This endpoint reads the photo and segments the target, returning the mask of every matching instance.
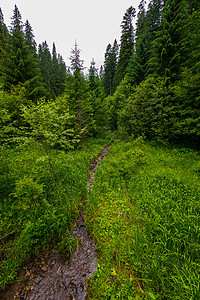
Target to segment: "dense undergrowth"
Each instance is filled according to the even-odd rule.
[[[51,155],[56,183],[53,187],[49,165],[48,158],[42,147],[35,142],[28,142],[16,147],[4,146],[0,146],[0,188],[1,192],[0,211],[0,234],[1,238],[0,257],[0,288],[2,289],[8,283],[12,282],[16,277],[20,267],[30,256],[35,255],[42,249],[56,245],[69,254],[73,251],[73,241],[70,235],[70,230],[78,216],[81,208],[83,207],[87,192],[86,183],[89,172],[89,163],[92,158],[99,153],[106,141],[98,139],[93,140],[91,139],[76,150],[67,152],[61,151],[52,151]]]
[[[99,165],[95,177],[94,187],[90,194],[87,207],[87,226],[96,244],[98,251],[98,269],[94,277],[90,279],[89,286],[88,299],[192,299],[196,300],[200,298],[200,266],[199,262],[200,250],[200,236],[199,231],[200,219],[199,214],[200,180],[200,158],[198,152],[184,147],[160,145],[145,142],[140,138],[134,141],[125,142],[121,141],[111,146],[107,156]]]

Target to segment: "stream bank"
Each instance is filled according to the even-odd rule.
[[[43,300],[62,300],[66,299],[73,300],[84,300],[86,297],[86,282],[89,276],[93,275],[97,268],[97,262],[95,252],[95,246],[91,239],[87,234],[84,216],[84,211],[82,211],[71,236],[75,237],[78,241],[78,245],[70,261],[64,261],[62,255],[55,250],[43,252],[35,259],[31,259],[27,265],[21,269],[19,276],[20,281],[14,283],[5,290],[0,293],[0,299],[5,300],[21,300],[25,299],[34,300],[38,299]],[[110,145],[106,145],[103,149],[90,163],[90,172],[87,184],[88,190],[88,194],[93,185],[94,175],[97,168],[99,161],[105,157],[109,149]]]

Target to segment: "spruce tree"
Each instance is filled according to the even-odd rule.
[[[56,96],[57,96],[63,93],[65,88],[64,85],[66,77],[66,67],[63,59],[61,55],[59,54],[57,54],[56,49],[55,43],[53,43],[52,58],[52,72],[53,70],[52,78],[52,88]]]
[[[8,39],[8,31],[6,26],[4,22],[4,17],[1,8],[0,9],[0,79],[2,79],[2,71],[4,59],[5,53],[7,47]]]
[[[142,0],[139,5],[138,10],[139,8],[139,12],[137,16],[137,20],[136,39],[135,50],[129,62],[129,64],[127,70],[127,76],[128,82],[132,85],[137,85],[146,78],[149,72],[149,66],[148,62],[149,58],[149,52],[151,43],[150,38],[150,34],[147,22],[145,6],[146,2]]]
[[[106,49],[104,65],[104,73],[103,80],[104,90],[106,95],[112,95],[114,92],[116,88],[116,85],[115,78],[117,66],[118,52],[118,45],[116,40],[116,38],[112,47],[109,43]]]
[[[167,0],[165,4],[164,9],[162,16],[162,21],[160,25],[160,29],[157,31],[156,38],[153,42],[152,55],[151,65],[157,75],[165,77],[168,85],[169,81],[173,82],[179,78],[181,67],[184,63],[186,58],[185,48],[186,44],[187,29],[188,13],[187,5],[186,1],[182,0]]]
[[[89,90],[91,91],[95,91],[93,90],[97,87],[98,71],[95,66],[95,64],[94,57],[91,62],[90,69],[89,67],[88,82]]]
[[[48,94],[47,95],[48,98],[55,98],[55,94],[53,90],[53,85],[54,79],[52,65],[51,54],[47,43],[46,41],[41,44],[39,44],[38,50],[38,54],[40,66],[43,82]]]
[[[6,26],[4,22],[4,18],[1,8],[0,9],[0,56],[6,47],[6,44],[8,35],[8,31]]]
[[[80,57],[80,52],[82,51],[78,48],[78,44],[75,40],[75,45],[73,49],[71,49],[71,55],[70,57],[72,74],[68,74],[67,77],[65,90],[65,94],[67,99],[67,104],[72,112],[76,114],[77,118],[77,122],[80,130],[83,126],[84,121],[83,116],[83,100],[85,96],[85,80],[83,72],[84,68],[83,65],[83,61]]]
[[[61,56],[58,52],[58,72],[59,76],[57,77],[59,77],[58,90],[59,94],[62,94],[63,93],[65,88],[66,72],[66,65],[63,59],[62,54]]]
[[[36,53],[37,49],[37,45],[35,40],[34,37],[33,31],[31,25],[28,20],[26,20],[25,27],[25,35],[24,35],[26,42],[27,46],[28,44],[29,46],[34,53]]]
[[[27,91],[27,97],[35,101],[43,94],[43,88],[41,84],[40,77],[40,71],[38,61],[34,52],[26,40],[25,35],[23,31],[23,24],[21,20],[21,15],[16,5],[15,4],[14,13],[12,19],[9,38],[4,58],[2,65],[2,76],[3,86],[5,90],[10,91],[12,85],[16,85],[20,84],[26,87]]]
[[[118,85],[120,82],[125,76],[129,62],[134,50],[134,31],[132,22],[134,17],[135,17],[136,11],[132,6],[127,9],[127,10],[123,18],[123,20],[121,26],[122,29],[121,40],[120,50],[116,73],[116,84]]]
[[[56,96],[58,96],[59,92],[59,69],[57,55],[55,43],[53,43],[52,56],[52,81],[51,85],[52,83],[52,88]]]

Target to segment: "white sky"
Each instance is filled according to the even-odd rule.
[[[140,0],[55,0],[0,0],[0,6],[2,10],[7,27],[10,26],[11,18],[13,15],[14,5],[16,4],[22,16],[23,23],[27,19],[28,19],[32,27],[37,44],[41,43],[46,40],[51,52],[53,42],[55,42],[57,53],[60,53],[65,61],[66,65],[70,65],[69,58],[76,39],[81,52],[81,57],[84,61],[84,66],[88,68],[92,59],[94,59],[98,68],[103,64],[106,48],[109,43],[113,44],[115,37],[119,42],[121,34],[121,30],[120,25],[125,12],[131,5],[137,9]]]

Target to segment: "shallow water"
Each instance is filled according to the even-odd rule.
[[[86,292],[87,286],[86,282],[89,276],[92,276],[97,268],[97,260],[95,256],[95,246],[91,239],[87,234],[84,216],[84,211],[82,211],[75,227],[72,233],[72,235],[78,239],[78,246],[72,257],[71,261],[64,261],[62,256],[56,251],[47,251],[42,253],[35,259],[30,260],[25,267],[21,269],[19,277],[23,278],[25,282],[16,282],[0,293],[0,299],[3,300],[21,299],[34,300],[38,299],[43,300],[84,300],[86,297]],[[98,156],[91,160],[90,165],[90,174],[88,180],[88,193],[93,186],[94,174],[101,159],[106,156],[110,145],[107,145]]]

